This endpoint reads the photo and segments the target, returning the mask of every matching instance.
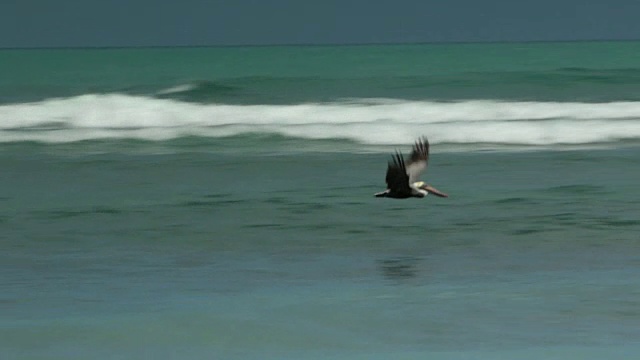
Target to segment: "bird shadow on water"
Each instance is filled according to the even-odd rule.
[[[396,256],[377,260],[377,267],[384,278],[395,283],[403,283],[418,277],[419,272],[418,264],[424,259],[418,257],[410,256]]]
[[[212,194],[207,194],[202,196],[190,197],[186,199],[180,199],[176,201],[173,205],[178,207],[205,208],[212,208],[227,205],[241,203],[245,202],[246,200],[234,198],[232,193],[214,193]]]

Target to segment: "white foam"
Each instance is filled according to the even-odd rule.
[[[404,144],[425,133],[433,143],[495,143],[537,145],[602,143],[630,139],[640,139],[640,102],[582,103],[473,101],[452,102],[402,101],[375,99],[330,103],[289,105],[244,105],[198,104],[170,100],[112,94],[114,95],[86,95],[64,99],[54,99],[33,103],[0,105],[0,142],[35,141],[59,143],[94,139],[127,138],[151,140],[165,140],[185,136],[223,137],[248,133],[271,133],[304,138],[321,139],[344,138],[371,145]]]
[[[161,90],[156,93],[159,95],[166,95],[184,92],[191,91],[197,88],[197,84],[181,84],[183,85],[179,85]]]

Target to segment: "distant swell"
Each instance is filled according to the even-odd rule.
[[[363,144],[376,145],[405,144],[420,134],[427,134],[432,143],[474,144],[550,145],[607,143],[640,139],[640,102],[581,103],[559,102],[509,102],[485,100],[452,102],[402,101],[379,99],[356,99],[351,101],[289,105],[232,105],[188,103],[169,99],[160,99],[113,94],[109,95],[89,95],[31,103],[0,105],[0,143],[32,141],[47,143],[65,143],[89,140],[126,139],[162,141],[186,137],[219,138],[249,134],[269,134],[292,138],[315,139],[344,139]],[[180,92],[189,89],[173,89]]]

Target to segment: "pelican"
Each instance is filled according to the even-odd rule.
[[[440,197],[448,197],[448,195],[436,189],[422,181],[418,181],[419,176],[426,170],[429,156],[429,142],[425,137],[416,141],[409,161],[406,165],[402,154],[397,151],[388,164],[386,176],[387,190],[375,194],[376,197],[386,197],[398,199],[404,199],[412,197],[423,198],[429,194],[433,194]]]

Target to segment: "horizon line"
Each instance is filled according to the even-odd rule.
[[[137,45],[77,46],[28,46],[0,47],[0,51],[5,50],[97,50],[136,49],[169,49],[192,48],[249,48],[272,47],[342,47],[387,46],[424,45],[462,45],[485,44],[530,44],[553,43],[577,43],[600,42],[638,42],[640,39],[573,39],[571,40],[511,40],[489,41],[443,41],[389,42],[335,43],[282,43],[260,44],[236,44],[218,45],[204,44],[182,45]]]

